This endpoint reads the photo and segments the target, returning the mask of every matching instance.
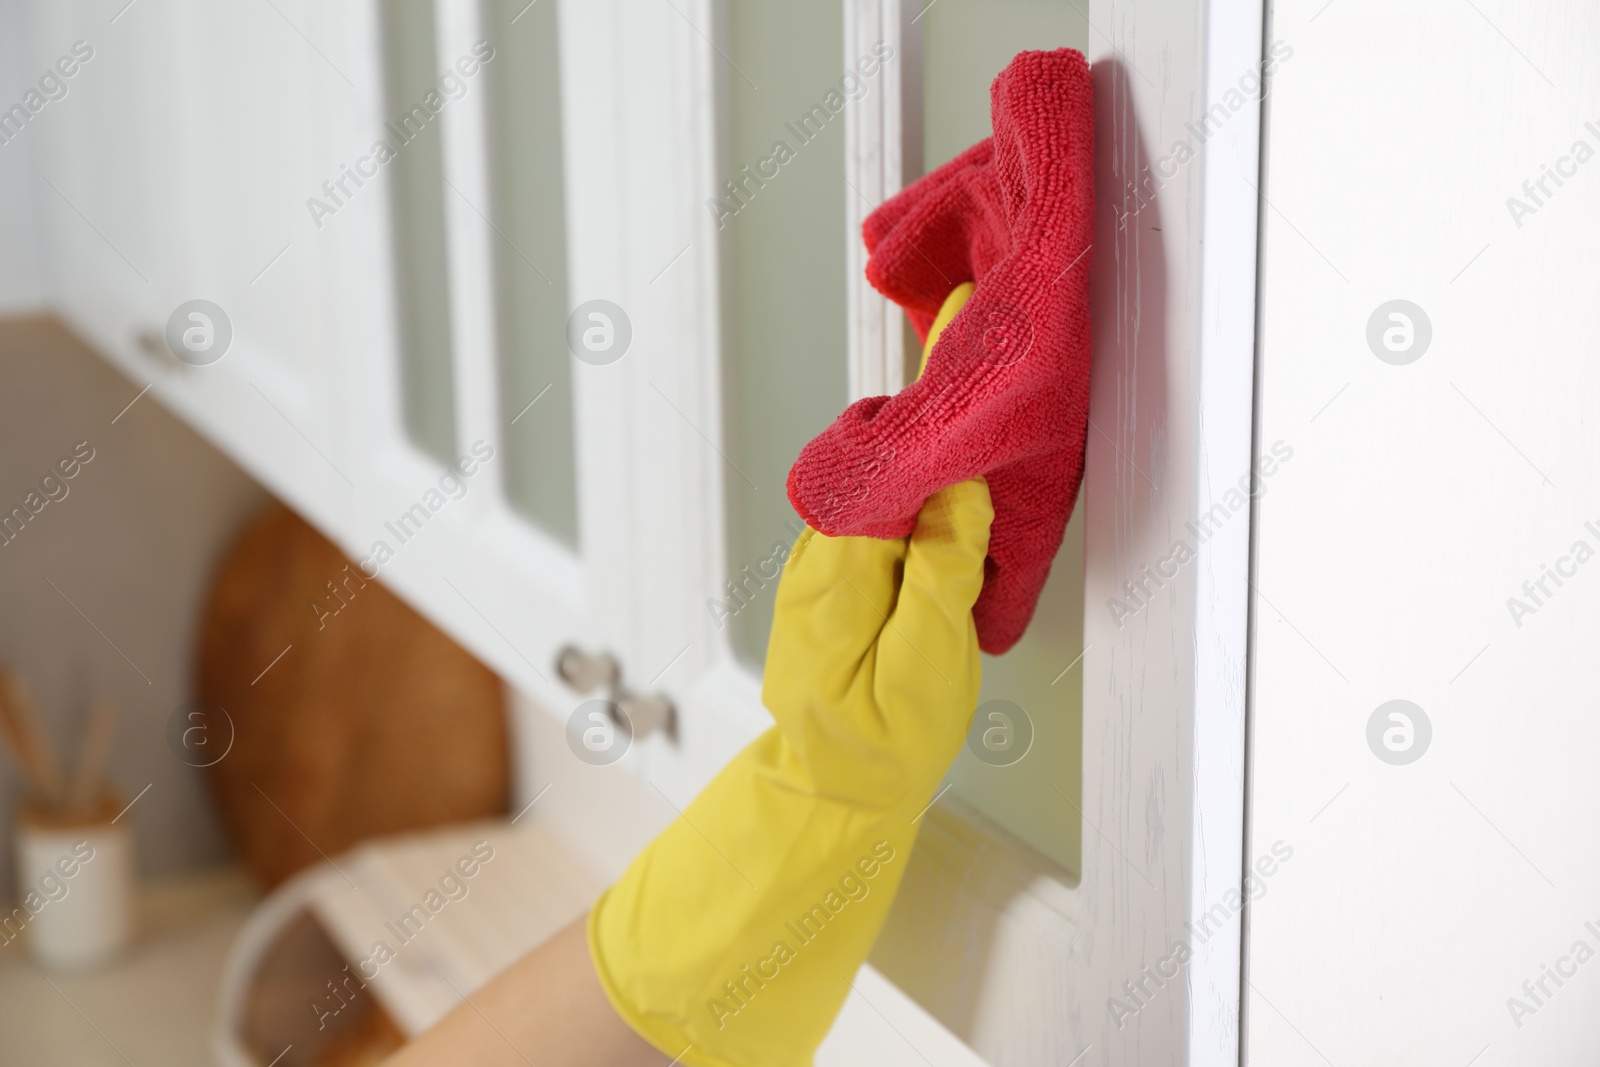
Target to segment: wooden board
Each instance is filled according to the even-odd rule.
[[[287,508],[275,506],[249,526],[218,570],[205,607],[198,644],[195,697],[223,709],[235,730],[231,750],[207,771],[224,824],[250,872],[267,887],[368,837],[504,813],[509,801],[508,738],[503,686],[497,676],[341,555],[338,549]]]

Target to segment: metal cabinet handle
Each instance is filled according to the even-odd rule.
[[[623,683],[621,665],[609,653],[591,653],[570,644],[557,651],[556,670],[565,683],[581,694],[604,688],[607,692],[606,708],[609,716],[617,726],[629,730],[635,740],[659,731],[676,741],[677,735],[677,718],[675,706],[661,694],[635,692]]]
[[[615,658],[606,653],[590,653],[568,644],[557,653],[556,668],[558,674],[566,684],[580,693],[588,693],[602,687],[613,690],[620,681],[621,669]]]
[[[658,731],[664,732],[671,740],[677,740],[677,719],[675,706],[668,700],[658,694],[638,694],[624,691],[611,705],[613,720],[617,720],[616,710],[620,710],[631,728],[636,739]]]

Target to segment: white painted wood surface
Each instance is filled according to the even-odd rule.
[[[1076,955],[1062,982],[1063,1022],[1091,1063],[1232,1063],[1237,1061],[1239,930],[1237,911],[1219,928],[1196,932],[1202,913],[1239,886],[1242,832],[1245,615],[1249,520],[1242,507],[1201,541],[1188,528],[1217,505],[1250,469],[1255,207],[1256,113],[1246,99],[1204,143],[1189,126],[1261,61],[1260,10],[1252,4],[1221,3],[1185,8],[1108,0],[1089,7],[1097,118],[1097,226],[1093,281],[1095,357],[1086,481],[1086,580],[1082,923]],[[1171,562],[1178,541],[1188,542],[1194,558]],[[1135,601],[1127,582],[1147,590]]]
[[[915,63],[917,30],[900,0],[844,0],[844,56],[869,56],[880,42],[895,59],[891,75],[884,75],[879,93],[869,93],[845,111],[846,240],[850,399],[897,393],[905,384],[905,335],[902,312],[869,284],[863,272],[868,255],[861,239],[861,224],[874,209],[906,185],[905,116],[907,105],[920,110],[920,67]]]
[[[1259,504],[1254,647],[1251,855],[1282,839],[1295,853],[1251,911],[1247,1058],[1255,1064],[1538,1065],[1592,1063],[1600,1044],[1599,935],[1600,868],[1589,823],[1600,802],[1593,766],[1600,725],[1593,711],[1600,570],[1573,557],[1600,546],[1596,486],[1595,234],[1600,231],[1600,84],[1593,59],[1600,18],[1594,7],[1497,3],[1400,5],[1316,0],[1275,5],[1271,34],[1294,47],[1270,95],[1262,276],[1260,438],[1290,442],[1295,453]],[[1368,720],[1393,699],[1412,701],[1431,722],[1431,740],[1409,764],[1386,763],[1368,743]],[[1384,359],[1368,344],[1368,320],[1393,299],[1412,301],[1431,325],[1431,343]]]

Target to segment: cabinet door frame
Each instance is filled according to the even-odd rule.
[[[1125,0],[1094,0],[1088,7],[1096,94],[1098,218],[1092,277],[1095,364],[1086,475],[1083,838],[1079,883],[1066,885],[996,841],[964,854],[1003,867],[1030,889],[1006,911],[1006,919],[1047,926],[1054,906],[1076,940],[1070,959],[1016,961],[1065,999],[1072,1017],[1066,1058],[1095,1047],[1105,1062],[1238,1063],[1243,902],[1220,931],[1206,917],[1217,904],[1237,899],[1244,871],[1246,669],[1250,509],[1194,547],[1195,557],[1132,622],[1115,619],[1108,604],[1167,554],[1174,538],[1252,471],[1259,105],[1225,106],[1229,117],[1191,160],[1171,166],[1178,141],[1200,147],[1185,123],[1221,104],[1264,55],[1261,5],[1227,0],[1156,10]],[[888,160],[901,157],[906,126],[921,123],[909,88],[899,95],[906,112],[860,112],[847,164],[854,185],[894,192],[895,177],[880,178]],[[859,277],[852,326],[852,385],[862,393],[902,381],[903,349],[883,330],[879,299]],[[900,50],[918,56],[911,20],[895,0],[852,0],[846,32],[903,33]],[[1167,1004],[1130,997],[1123,982],[1139,982],[1181,941],[1193,954]],[[945,877],[944,894],[957,900],[972,876],[955,865]],[[1112,997],[1137,1010],[1131,1019],[1112,1006]]]
[[[1089,6],[1097,117],[1097,224],[1091,297],[1096,336],[1087,467],[1085,729],[1083,884],[1093,940],[1074,985],[1093,1024],[1085,1035],[1115,1063],[1238,1064],[1244,927],[1249,903],[1241,893],[1245,874],[1247,667],[1255,465],[1254,416],[1256,311],[1261,109],[1260,98],[1239,100],[1241,77],[1263,71],[1264,7],[1254,0],[1213,0],[1156,9],[1133,0],[1093,0]],[[1116,619],[1109,605],[1159,568],[1181,538],[1194,553],[1133,618]],[[1142,1005],[1128,988],[1160,970],[1180,942],[1190,950],[1187,962]],[[1112,996],[1138,1009],[1133,1019],[1113,1016]],[[1229,517],[1219,525],[1206,521],[1220,505]]]
[[[1083,872],[1070,886],[982,822],[947,809],[943,851],[926,847],[946,904],[965,906],[980,895],[978,872],[1022,886],[1000,911],[1004,921],[1066,934],[1071,947],[1054,956],[987,961],[988,973],[1054,991],[1069,1007],[1052,1022],[1052,1055],[1101,1048],[1107,1062],[1137,1062],[1159,1048],[1175,1063],[1237,1061],[1242,914],[1202,941],[1188,932],[1240,887],[1243,878],[1245,681],[1250,517],[1247,510],[1195,548],[1195,556],[1133,625],[1117,625],[1106,604],[1171,549],[1171,533],[1204,514],[1251,471],[1259,104],[1236,108],[1193,160],[1139,187],[1188,122],[1222,102],[1263,55],[1261,8],[1238,0],[1154,12],[1122,0],[1091,5],[1090,60],[1096,64],[1099,215],[1094,262],[1095,368],[1086,484],[1085,729]],[[695,639],[697,681],[677,695],[693,731],[717,724],[731,752],[766,724],[757,679],[701,621],[709,656]],[[850,371],[853,393],[898,388],[905,368],[898,317],[859,277],[856,228],[871,203],[851,207]],[[896,191],[909,93],[891,88],[880,107],[849,112],[847,168],[852,184],[880,200]],[[1119,1026],[1110,1001],[1181,939],[1193,944],[1182,987],[1167,1003]],[[849,0],[845,18],[846,42],[880,35],[914,56],[916,42],[902,37],[912,14],[893,0]],[[718,589],[731,568],[720,552],[724,460],[708,452],[701,544],[716,546],[708,589]],[[664,759],[653,768],[675,782],[683,801],[719,764],[714,746]],[[715,85],[721,55],[707,33],[684,41],[706,84]],[[708,216],[698,226],[708,257],[702,299],[717,302],[714,229]],[[967,1031],[997,1050],[1007,1041],[983,1030],[1006,1023],[1003,1012]],[[720,449],[719,417],[703,423],[712,452]],[[708,1],[690,9],[707,27],[716,8]],[[1165,86],[1145,77],[1139,68],[1170,71]],[[1008,1052],[1006,1062],[1040,1062]]]

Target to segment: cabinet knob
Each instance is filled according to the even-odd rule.
[[[556,672],[568,686],[580,693],[587,693],[603,688],[607,691],[606,711],[616,725],[628,731],[635,740],[659,731],[676,741],[677,733],[677,718],[674,704],[659,693],[637,693],[624,685],[620,663],[608,653],[591,653],[570,644],[557,651]]]
[[[624,691],[608,706],[615,721],[619,709],[635,738],[642,738],[658,731],[664,732],[670,739],[677,740],[677,720],[675,707],[670,701],[658,694],[641,694]]]
[[[557,654],[556,663],[557,673],[568,686],[581,693],[588,693],[602,687],[613,690],[620,680],[621,670],[615,658],[606,653],[590,653],[571,645],[563,647]]]

